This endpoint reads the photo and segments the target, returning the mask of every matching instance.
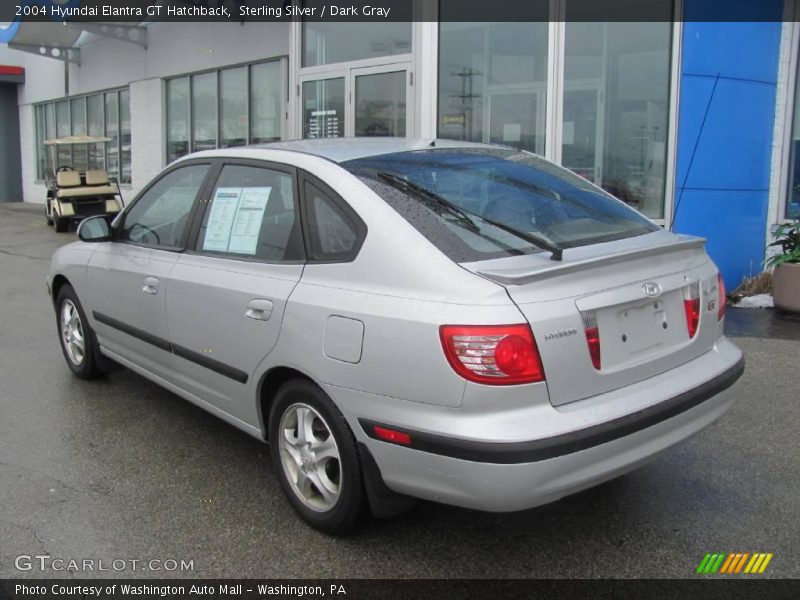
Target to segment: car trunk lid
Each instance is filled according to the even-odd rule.
[[[540,353],[552,405],[561,405],[628,385],[673,368],[698,356],[713,347],[717,334],[717,287],[716,270],[703,250],[704,240],[674,235],[663,231],[624,240],[571,249],[565,252],[563,261],[551,261],[545,253],[463,264],[469,269],[504,286],[531,326]],[[697,327],[692,335],[687,323],[696,320]]]

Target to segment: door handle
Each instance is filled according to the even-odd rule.
[[[252,319],[265,321],[269,319],[272,313],[273,308],[273,304],[270,300],[264,299],[253,299],[248,303],[245,316]]]
[[[142,289],[143,292],[152,295],[157,295],[159,286],[160,283],[158,279],[154,277],[145,277],[144,282]]]

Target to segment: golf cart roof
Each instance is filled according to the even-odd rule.
[[[68,136],[68,137],[45,140],[43,144],[47,146],[73,145],[80,144],[84,144],[107,143],[113,141],[112,138],[105,137],[85,136]]]

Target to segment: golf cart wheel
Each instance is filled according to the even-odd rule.
[[[48,214],[47,210],[47,206],[46,204],[45,210],[45,214],[46,224],[49,225],[53,225],[53,217]],[[49,204],[49,200],[45,202],[47,202],[48,206]]]
[[[66,232],[69,228],[69,220],[54,215],[52,220],[54,228],[56,232],[61,233]]]

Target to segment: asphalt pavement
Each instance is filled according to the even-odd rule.
[[[747,372],[733,390],[735,405],[720,421],[676,449],[635,472],[553,504],[514,514],[486,514],[421,501],[411,512],[390,520],[367,519],[351,538],[332,538],[310,529],[296,518],[279,488],[266,446],[126,369],[99,381],[85,382],[72,377],[59,348],[53,309],[45,290],[45,275],[54,249],[75,239],[74,233],[57,234],[46,225],[41,207],[0,204],[0,577],[254,577],[263,578],[438,577],[469,578],[530,577],[691,577],[706,552],[769,552],[775,555],[762,577],[800,577],[800,331],[791,324],[747,329],[748,316],[734,310],[736,341],[746,353]],[[80,562],[92,559],[93,570],[42,570],[23,557],[30,554]],[[173,561],[192,562],[192,569],[172,570]],[[110,571],[96,571],[101,562]]]

